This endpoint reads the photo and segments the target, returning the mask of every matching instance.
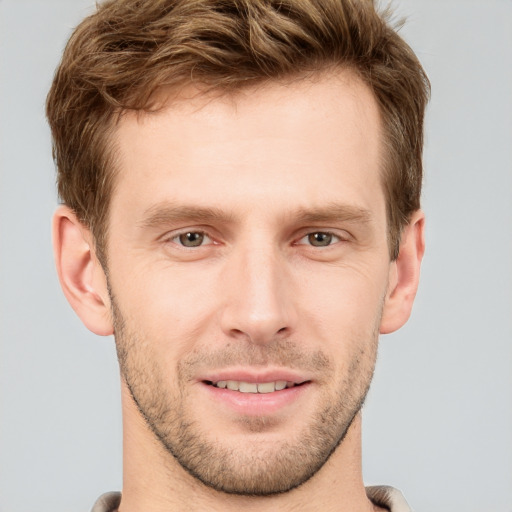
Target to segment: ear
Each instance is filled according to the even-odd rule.
[[[110,309],[110,302],[105,274],[101,265],[96,257],[92,234],[78,219],[72,210],[66,206],[60,206],[55,212],[52,225],[54,254],[58,275],[63,292],[71,306],[88,329],[99,335],[109,335],[113,333]]]
[[[424,213],[419,209],[413,214],[409,223],[404,229],[402,233],[398,258],[390,264],[389,284],[384,306],[380,329],[381,335],[396,331],[406,323],[410,315],[419,282],[420,268],[425,249],[424,232]]]

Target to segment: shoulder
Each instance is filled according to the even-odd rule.
[[[376,505],[387,508],[392,512],[412,512],[412,511],[401,492],[397,489],[390,486],[370,486],[366,488],[366,492],[369,499]]]
[[[121,500],[121,492],[110,492],[102,495],[97,499],[92,509],[91,508],[91,512],[116,512]]]

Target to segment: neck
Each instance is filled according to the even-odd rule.
[[[300,487],[285,493],[264,497],[250,497],[226,494],[209,488],[185,471],[164,448],[147,426],[127,392],[123,388],[123,448],[124,452],[123,473],[123,494],[119,512],[131,512],[142,510],[161,512],[172,510],[202,511],[206,510],[228,512],[241,510],[262,512],[279,510],[284,512],[289,510],[304,511],[368,512],[376,510],[367,498],[362,480],[361,459],[361,418],[359,412],[350,427],[345,438],[318,473]]]

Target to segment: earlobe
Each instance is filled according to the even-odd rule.
[[[54,255],[58,274],[61,286],[68,301],[87,328],[98,335],[109,335],[113,333],[113,329],[110,311],[110,303],[105,275],[103,269],[95,255],[92,234],[78,219],[72,210],[66,206],[60,206],[54,214],[52,227]]]
[[[396,331],[406,323],[411,313],[414,300],[419,285],[420,268],[425,248],[424,233],[424,213],[420,209],[413,214],[409,223],[403,230],[398,258],[390,266],[389,288],[386,296],[380,328],[380,334],[386,334]]]

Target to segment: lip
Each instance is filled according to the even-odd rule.
[[[233,368],[209,372],[199,376],[197,380],[201,382],[209,381],[214,382],[231,380],[236,381],[240,381],[252,383],[259,383],[279,381],[283,381],[292,382],[296,384],[300,384],[312,380],[312,376],[289,369],[271,369],[267,368],[260,370]]]
[[[231,369],[211,372],[197,380],[207,397],[223,408],[225,407],[239,415],[254,416],[265,416],[274,415],[297,404],[303,395],[310,389],[312,382],[309,376],[287,369],[281,369],[257,371],[242,369]],[[292,382],[299,385],[270,393],[245,393],[224,388],[219,388],[209,383],[226,380],[240,381],[252,383],[259,383],[279,381]]]

